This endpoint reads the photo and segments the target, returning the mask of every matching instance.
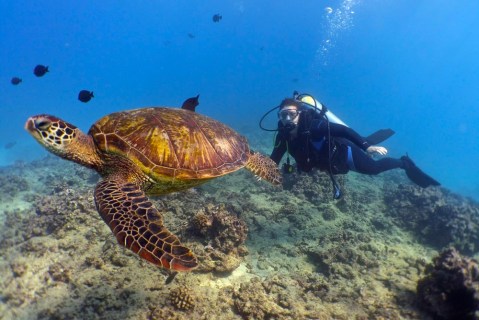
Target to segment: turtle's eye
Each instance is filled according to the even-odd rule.
[[[44,131],[48,130],[51,126],[52,123],[50,121],[43,119],[41,120],[35,120],[34,122],[35,128],[40,130]]]

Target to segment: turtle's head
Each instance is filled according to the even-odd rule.
[[[77,162],[91,167],[95,167],[99,160],[93,143],[90,136],[85,135],[82,131],[75,126],[54,116],[42,114],[30,117],[25,124],[25,129],[41,144],[51,152],[63,158]]]
[[[33,116],[28,119],[25,125],[25,129],[41,144],[46,147],[49,151],[62,157],[66,157],[66,153],[69,153],[69,148],[77,137],[79,129],[71,124],[53,116],[47,115],[36,115],[38,116]]]

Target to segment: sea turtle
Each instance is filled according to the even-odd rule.
[[[188,271],[198,266],[197,259],[190,249],[182,245],[177,237],[164,226],[161,214],[148,199],[146,195],[159,195],[184,190],[245,167],[258,176],[274,184],[281,184],[281,174],[276,164],[269,158],[259,153],[251,151],[245,138],[224,124],[211,118],[185,109],[162,107],[150,107],[109,114],[96,122],[86,134],[72,124],[50,115],[39,115],[28,118],[24,128],[41,144],[54,154],[96,170],[103,177],[94,190],[94,195],[96,207],[104,221],[108,224],[119,243],[153,264],[177,271]]]

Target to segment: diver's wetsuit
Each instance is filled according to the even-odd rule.
[[[280,120],[277,126],[279,130],[275,140],[275,145],[270,158],[278,164],[287,151],[292,155],[296,162],[299,171],[309,172],[313,167],[318,168],[323,171],[331,172],[333,174],[342,174],[352,170],[360,173],[374,175],[389,170],[397,168],[403,168],[403,161],[399,159],[389,158],[383,158],[379,160],[372,159],[365,151],[371,145],[357,133],[349,127],[333,123],[329,123],[324,119],[315,117],[311,111],[303,111],[300,115],[297,138],[291,139],[289,133]]]

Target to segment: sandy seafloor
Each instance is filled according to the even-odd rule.
[[[139,259],[135,254],[120,246],[95,209],[93,201],[93,188],[99,177],[95,172],[52,156],[30,163],[19,162],[0,169],[0,216],[1,220],[0,269],[0,319],[432,319],[418,304],[416,294],[417,281],[423,275],[425,267],[440,250],[452,244],[472,256],[477,252],[477,219],[464,216],[477,213],[477,204],[440,188],[419,189],[411,184],[400,170],[373,177],[351,173],[340,179],[346,196],[340,201],[333,201],[329,178],[323,173],[286,175],[283,188],[274,187],[263,181],[258,181],[244,169],[185,192],[151,198],[164,215],[165,224],[200,257],[201,268],[193,272],[179,273],[173,278],[164,270]],[[265,139],[259,135],[249,137],[252,146],[264,152],[270,147],[258,144]],[[437,208],[450,208],[445,218]]]

